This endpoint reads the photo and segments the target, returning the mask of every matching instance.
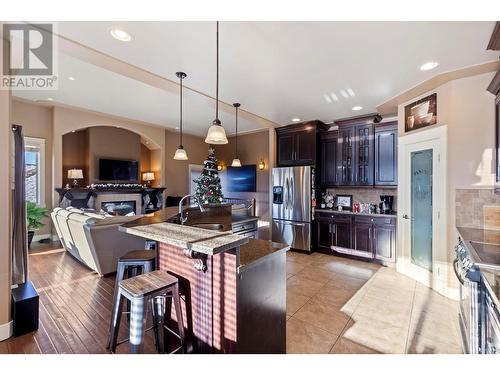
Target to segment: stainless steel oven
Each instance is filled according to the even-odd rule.
[[[453,263],[455,273],[460,285],[459,290],[460,296],[459,307],[459,318],[460,328],[462,335],[464,352],[472,354],[477,354],[481,353],[481,286],[481,277],[479,269],[474,265],[464,244],[460,241],[455,249],[456,257]]]
[[[489,354],[500,354],[500,314],[499,305],[496,304],[491,293],[492,291],[485,287],[484,300],[484,314],[483,337],[484,335],[483,344],[484,349],[482,353]]]

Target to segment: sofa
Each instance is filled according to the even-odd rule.
[[[129,251],[145,249],[145,239],[119,231],[118,227],[127,222],[137,219],[138,216],[127,217],[123,216],[116,216],[108,217],[99,213],[84,211],[73,207],[63,208],[57,207],[50,213],[58,236],[64,248],[76,259],[102,276],[116,271],[118,259]]]

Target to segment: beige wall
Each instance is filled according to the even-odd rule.
[[[80,186],[85,186],[89,184],[89,148],[88,150],[89,142],[89,128],[65,134],[62,137],[63,146],[62,151],[62,155],[63,171],[62,176],[63,180],[62,185],[66,187],[66,184],[72,185],[73,180],[68,178],[68,170],[73,169],[83,169],[83,180],[78,181]]]
[[[183,145],[188,155],[189,161],[184,161],[174,160],[173,158],[175,151],[179,145],[179,137],[177,132],[165,131],[165,150],[166,154],[165,169],[165,182],[166,190],[165,195],[172,196],[182,196],[189,193],[189,164],[202,165],[208,154],[209,145],[204,142],[204,138],[191,135],[183,135]]]
[[[451,81],[408,102],[403,103],[398,106],[398,117],[399,135],[404,137],[404,106],[416,100],[435,92],[437,93],[437,124],[432,127],[448,125],[448,132],[447,177],[448,181],[447,214],[448,230],[446,234],[446,259],[449,265],[448,276],[448,283],[450,287],[456,287],[456,279],[451,269],[451,263],[454,256],[453,249],[457,239],[457,233],[455,227],[455,197],[456,189],[492,189],[495,181],[495,162],[494,158],[495,136],[494,122],[495,118],[494,105],[494,96],[485,90],[494,76],[494,72],[474,76]],[[430,128],[419,129],[418,132],[425,131]]]
[[[102,126],[97,126],[88,128],[89,134],[89,140],[88,144],[89,152],[89,179],[90,183],[108,182],[99,180],[99,159],[104,158],[130,160],[140,160],[141,156],[141,140],[138,134],[125,129]]]
[[[6,339],[9,334],[11,291],[11,231],[11,183],[10,179],[11,167],[11,151],[10,147],[11,133],[11,106],[10,91],[0,90],[0,185],[0,217],[0,340]]]
[[[93,112],[63,107],[54,107],[54,118],[53,125],[54,143],[53,147],[54,169],[54,186],[62,186],[62,135],[75,130],[96,126],[117,127],[123,128],[139,134],[150,142],[154,148],[158,150],[155,154],[155,164],[158,169],[154,174],[158,173],[159,184],[163,186],[161,167],[164,163],[165,152],[164,135],[166,129],[126,120]],[[54,193],[54,202],[57,202],[58,197]],[[138,157],[140,159],[140,143],[137,147],[139,148]]]
[[[252,199],[256,198],[256,213],[263,221],[270,221],[269,194],[269,178],[270,174],[269,161],[269,130],[259,132],[246,134],[238,136],[238,155],[242,164],[259,164],[260,160],[264,160],[266,167],[262,171],[257,168],[257,193],[247,192],[243,193],[227,192],[223,185],[223,191],[226,196],[233,198]],[[230,136],[228,145],[216,146],[216,154],[218,158],[225,166],[230,165],[235,155],[235,138]],[[223,170],[222,174],[226,173]]]
[[[12,100],[12,122],[23,127],[23,136],[45,139],[45,175],[44,198],[46,207],[51,207],[52,203],[52,155],[53,137],[52,128],[53,112],[51,107],[38,106],[16,100]],[[45,226],[41,229],[36,231],[36,235],[46,235],[51,233],[52,225],[50,218],[44,220]]]

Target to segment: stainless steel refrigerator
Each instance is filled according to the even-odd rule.
[[[292,248],[307,251],[311,251],[311,200],[314,193],[313,184],[313,169],[309,166],[302,166],[300,167],[289,167],[273,168],[272,172],[273,184],[272,227],[272,240],[276,242],[287,243]]]

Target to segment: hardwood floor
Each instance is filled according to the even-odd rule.
[[[0,354],[62,353],[89,354],[107,353],[106,347],[111,311],[114,288],[114,275],[103,277],[79,263],[61,248],[59,243],[44,245],[34,244],[29,254],[29,278],[33,283],[40,296],[40,325],[38,331],[15,338],[11,338],[0,343]],[[151,332],[146,333],[145,353],[156,353]],[[127,319],[122,319],[119,341],[125,339],[128,334]],[[117,347],[117,353],[128,353],[128,342]]]

